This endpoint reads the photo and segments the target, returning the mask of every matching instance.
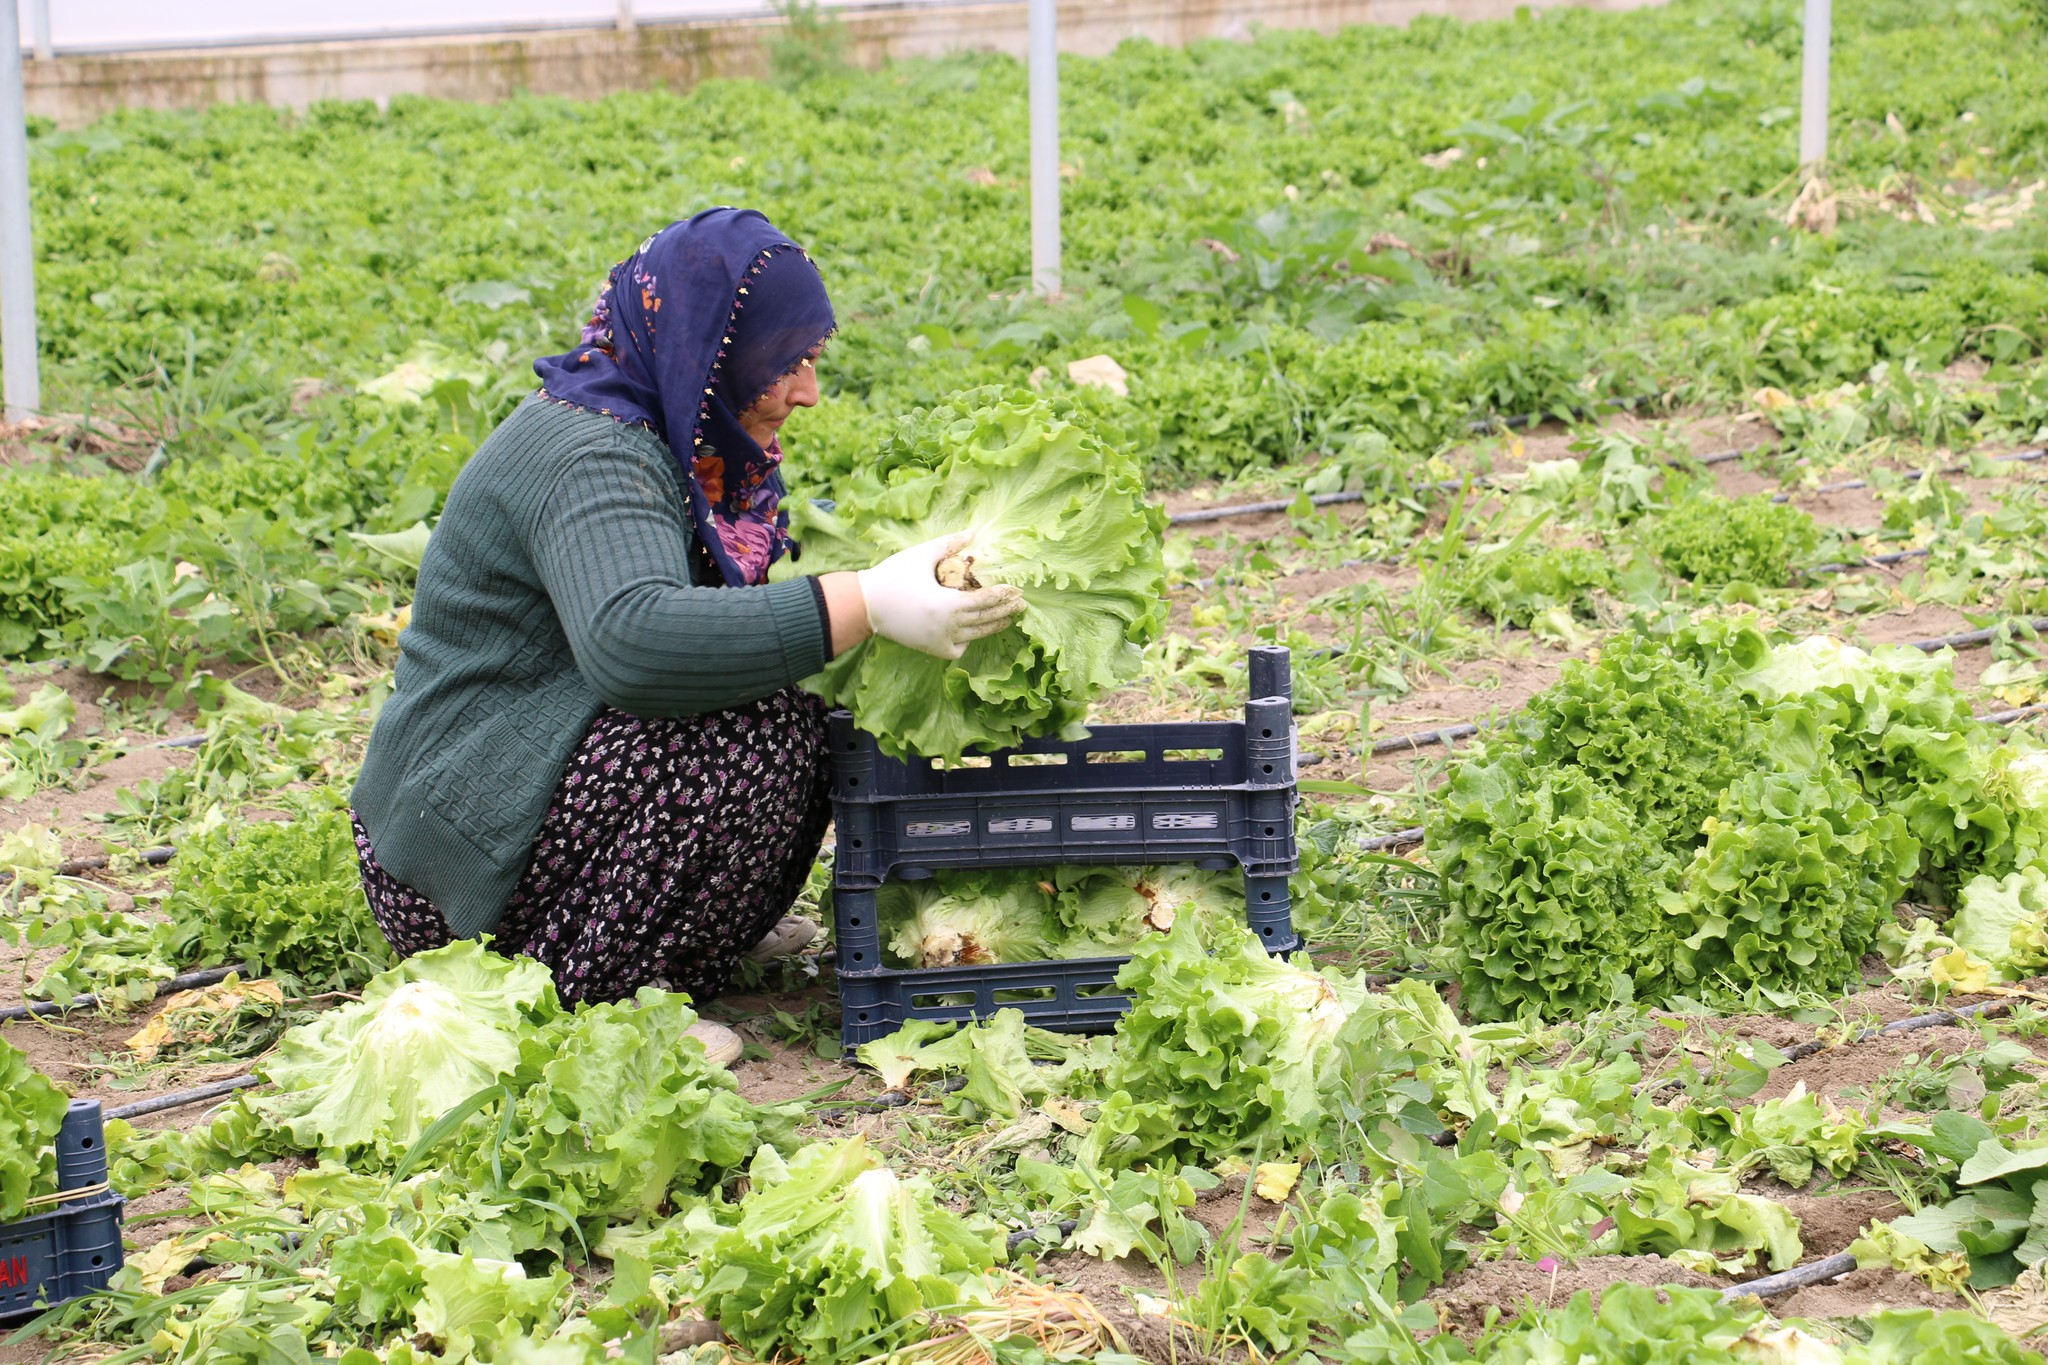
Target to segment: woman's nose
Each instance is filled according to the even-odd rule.
[[[786,396],[786,401],[793,406],[814,407],[819,400],[819,392],[815,369],[808,366],[798,372],[794,379]]]

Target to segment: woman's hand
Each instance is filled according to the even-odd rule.
[[[963,532],[912,546],[855,575],[863,600],[868,624],[875,634],[940,658],[958,659],[972,641],[1002,631],[1024,607],[1023,595],[1011,585],[963,590],[942,585],[936,576],[940,562],[964,550],[972,540],[972,532]]]

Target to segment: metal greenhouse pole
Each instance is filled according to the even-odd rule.
[[[4,386],[5,418],[17,423],[40,408],[37,334],[19,7],[11,0],[0,2],[0,88],[0,361],[0,386]]]
[[[1800,163],[1802,168],[1814,168],[1825,162],[1827,150],[1831,30],[1831,0],[1805,0],[1800,138]]]
[[[40,61],[50,61],[53,56],[50,15],[50,0],[31,0],[31,38],[35,57]]]
[[[1042,296],[1057,296],[1061,286],[1060,190],[1060,158],[1058,120],[1057,0],[1029,0],[1028,63],[1031,196],[1032,278],[1035,291]]]

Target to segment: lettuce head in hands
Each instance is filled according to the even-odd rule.
[[[859,570],[903,549],[964,529],[974,534],[968,546],[939,565],[939,580],[953,587],[1016,586],[1026,606],[1008,629],[972,643],[957,662],[936,658],[891,641],[871,638],[838,658],[807,684],[832,704],[847,707],[887,753],[956,759],[968,750],[1010,748],[1028,735],[1080,736],[1090,700],[1136,675],[1142,649],[1163,626],[1163,511],[1148,502],[1136,454],[1104,443],[1078,422],[1071,404],[985,386],[904,418],[873,464],[834,487],[834,511],[795,499],[791,528],[803,546],[803,572]]]

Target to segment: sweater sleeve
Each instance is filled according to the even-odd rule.
[[[703,713],[759,700],[819,671],[827,661],[829,634],[814,586],[802,577],[762,586],[704,588],[690,583],[691,533],[671,494],[671,478],[651,465],[652,454],[626,448],[587,452],[564,467],[542,500],[531,524],[530,556],[569,641],[579,671],[602,701],[628,713],[653,716]]]

